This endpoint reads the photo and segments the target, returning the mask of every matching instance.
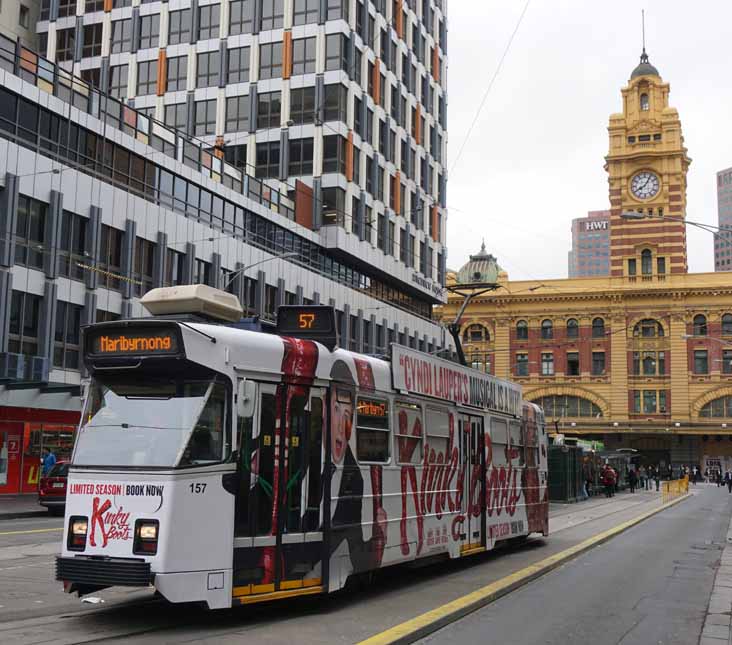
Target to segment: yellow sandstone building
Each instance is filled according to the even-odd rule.
[[[463,291],[495,284],[497,288],[473,299],[460,320],[467,361],[478,368],[522,383],[525,397],[542,405],[554,431],[602,440],[608,448],[636,448],[647,463],[732,468],[732,286],[728,273],[688,274],[685,236],[686,176],[690,164],[677,111],[669,105],[669,84],[664,82],[644,52],[622,94],[622,113],[610,115],[609,150],[606,160],[611,210],[610,275],[606,277],[512,282],[484,247],[464,266],[448,276],[449,287]],[[453,322],[464,297],[452,291],[440,315],[445,323]]]

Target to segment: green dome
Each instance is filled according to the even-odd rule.
[[[471,256],[468,262],[457,272],[456,279],[457,284],[474,284],[478,283],[489,284],[497,284],[499,275],[503,270],[498,264],[496,258],[491,254],[487,253],[484,242],[479,253]]]
[[[651,75],[661,77],[658,71],[649,61],[649,59],[644,48],[638,66],[634,69],[631,75],[631,79],[641,76],[646,76]]]

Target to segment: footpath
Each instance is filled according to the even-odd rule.
[[[38,503],[38,496],[36,492],[31,494],[13,495],[0,495],[0,520],[29,518],[49,516],[49,511]]]
[[[732,522],[731,520],[726,537],[726,544],[722,552],[719,566],[717,570],[708,608],[700,640],[698,645],[723,645],[732,643]]]

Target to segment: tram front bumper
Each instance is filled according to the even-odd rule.
[[[81,595],[109,587],[114,586],[146,587],[153,583],[154,575],[151,571],[150,563],[140,559],[134,559],[80,556],[72,557],[57,556],[56,561],[56,579],[64,582],[64,590],[70,593],[77,591]]]

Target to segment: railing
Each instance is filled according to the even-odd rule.
[[[62,67],[0,34],[0,67],[58,98],[69,105],[95,117],[103,123],[121,131],[173,159],[251,199],[289,219],[294,221],[294,208],[288,196],[250,174],[242,171],[223,161],[223,148],[212,148],[210,144],[145,115],[67,71]]]
[[[664,503],[676,498],[687,493],[688,493],[688,485],[689,483],[688,476],[679,479],[668,481],[662,483],[662,500]]]

